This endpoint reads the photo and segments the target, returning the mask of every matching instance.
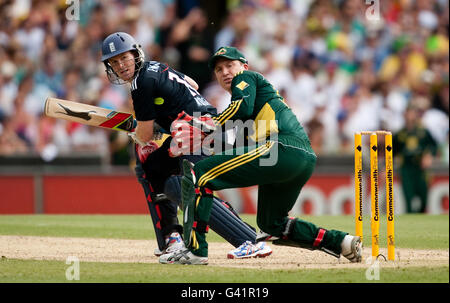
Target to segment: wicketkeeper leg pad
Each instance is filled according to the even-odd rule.
[[[257,242],[262,241],[271,241],[275,245],[280,245],[287,246],[298,247],[310,250],[320,250],[325,252],[339,259],[340,254],[330,249],[324,248],[324,242],[325,234],[328,230],[321,228],[312,228],[312,224],[297,218],[288,218],[283,232],[280,237],[271,236],[271,235],[263,232],[263,233],[257,235]],[[297,230],[302,230],[306,232],[301,234],[294,231],[297,227]],[[309,234],[313,229],[316,230],[313,234]]]
[[[192,241],[191,237],[193,228],[194,217],[195,211],[195,200],[196,196],[195,191],[195,177],[193,171],[193,165],[187,161],[183,161],[183,176],[181,182],[182,198],[183,220],[183,225],[184,239],[186,247],[190,246]]]
[[[229,203],[214,196],[213,199],[213,203],[209,220],[209,227],[220,236],[226,240],[235,247],[238,247],[246,241],[256,242],[256,229],[244,222]],[[181,182],[182,176],[172,176],[167,179],[164,188],[164,192],[171,201],[177,201],[181,208]]]
[[[208,225],[213,199],[212,190],[204,187],[196,187],[196,179],[194,169],[194,165],[190,162],[184,159],[183,164],[183,172],[182,187],[183,195],[182,199],[184,214],[184,233],[186,246],[197,256],[207,256],[208,252],[208,245],[206,241],[206,232],[208,232]]]

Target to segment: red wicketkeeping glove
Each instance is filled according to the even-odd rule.
[[[200,129],[191,126],[187,126],[182,130],[178,131],[173,138],[171,144],[169,151],[169,155],[172,157],[176,157],[182,155],[187,155],[192,154],[200,149],[202,145],[202,140],[204,136]]]
[[[172,142],[169,151],[169,155],[172,157],[189,154],[192,154],[200,149],[202,145],[202,141],[206,135],[212,132],[216,129],[216,125],[210,116],[193,117],[187,114],[183,111],[178,115],[177,119],[172,122],[171,127]]]
[[[171,127],[171,132],[173,137],[173,131],[178,130],[178,128],[187,123],[192,126],[201,129],[202,133],[208,134],[212,132],[216,129],[216,125],[214,121],[211,116],[207,115],[199,116],[191,116],[183,111],[178,114],[176,119],[172,122]]]

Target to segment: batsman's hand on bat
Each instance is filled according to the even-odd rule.
[[[175,120],[171,123],[171,129],[172,141],[169,150],[169,155],[172,157],[176,157],[182,155],[191,154],[197,151],[201,148],[203,139],[209,134],[215,131],[216,125],[212,118],[208,115],[197,117],[193,117],[182,111]]]
[[[159,146],[156,142],[152,141],[150,141],[144,146],[139,145],[141,144],[136,144],[135,146],[138,157],[141,163],[145,163],[149,155],[159,148]]]
[[[151,141],[152,140],[157,141],[163,139],[164,133],[163,135],[163,130],[158,124],[154,123],[153,134]],[[128,131],[128,136],[137,144],[143,147],[147,145],[148,143],[143,141],[139,139],[136,133],[136,128],[134,128],[133,131],[129,132]]]
[[[135,146],[138,157],[141,163],[144,163],[150,154],[160,147],[156,141],[160,140],[163,138],[163,134],[159,132],[155,132],[151,141],[147,142],[143,142],[139,140],[135,132],[131,132],[127,134],[129,135],[129,137],[135,142]]]
[[[136,144],[143,147],[147,145],[147,142],[144,142],[140,140],[137,136],[135,131],[131,132],[129,132],[128,135],[134,142]]]

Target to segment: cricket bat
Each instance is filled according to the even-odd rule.
[[[130,132],[136,128],[137,123],[131,113],[120,112],[108,109],[86,104],[56,98],[48,97],[45,102],[45,107],[44,114],[50,117],[59,118],[92,126],[100,127],[123,131]]]
[[[45,107],[44,114],[50,117],[59,118],[84,124],[97,127],[109,128],[110,129],[131,132],[136,128],[137,123],[132,114],[128,113],[120,112],[99,107],[81,103],[56,98],[48,97],[45,102]],[[160,219],[158,213],[159,212],[149,195],[152,191],[149,181],[143,178],[142,185],[147,198],[147,202],[154,227],[159,249],[162,250],[165,248],[165,239],[161,230]],[[158,146],[161,146],[165,139],[170,136],[166,134],[162,134],[161,138],[155,141]]]

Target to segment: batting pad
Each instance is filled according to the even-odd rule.
[[[213,203],[208,224],[211,229],[235,247],[239,247],[244,242],[248,240],[255,244],[256,234],[255,229],[253,228],[243,221],[228,203],[214,196],[213,199]],[[164,191],[170,200],[177,202],[180,207],[182,207],[181,198],[181,182],[182,176],[171,176],[166,182]],[[193,187],[193,184],[187,185]]]
[[[227,203],[221,200],[216,197],[214,197],[209,221],[209,225],[211,229],[235,247],[239,247],[243,243],[248,240],[255,244],[256,238],[256,232],[237,215]]]

